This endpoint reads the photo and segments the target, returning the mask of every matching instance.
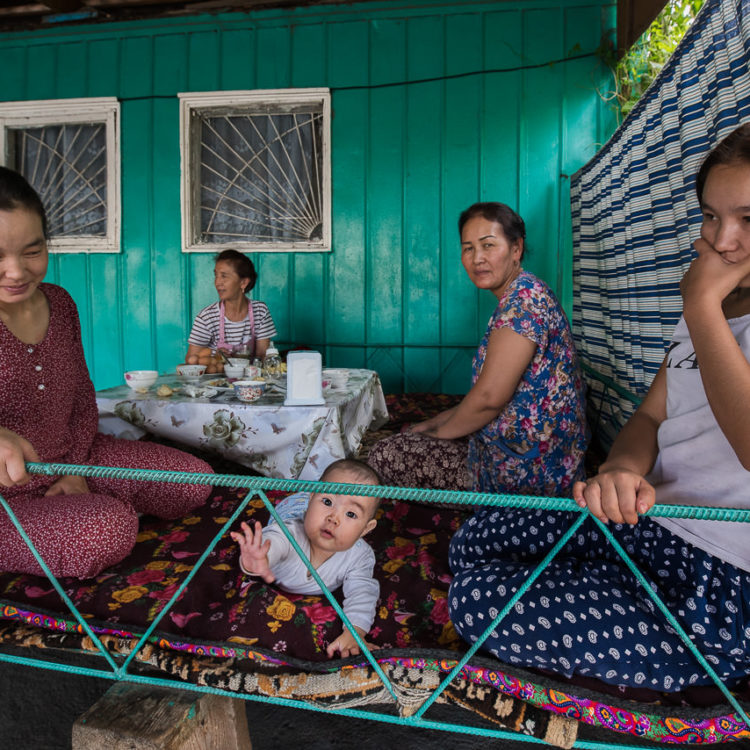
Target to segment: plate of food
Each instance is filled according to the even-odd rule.
[[[218,395],[219,391],[217,389],[208,387],[189,384],[182,387],[182,392],[190,398],[212,398]]]
[[[207,380],[201,381],[201,387],[217,390],[217,392],[224,391],[233,391],[233,386],[226,378],[214,376]]]

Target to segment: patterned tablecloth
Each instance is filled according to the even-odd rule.
[[[231,390],[222,390],[213,398],[191,398],[181,391],[182,384],[176,375],[163,375],[147,393],[136,393],[124,385],[97,392],[101,432],[135,440],[147,432],[205,450],[215,451],[230,459],[270,477],[316,480],[324,468],[334,460],[355,455],[365,433],[371,427],[376,430],[387,421],[388,415],[385,399],[377,373],[371,370],[348,370],[348,381],[343,387],[324,389],[325,404],[314,406],[283,406],[284,394],[271,391],[252,404],[238,401]],[[156,396],[156,390],[162,383],[179,390],[167,398]],[[215,380],[218,376],[204,376],[203,380]]]

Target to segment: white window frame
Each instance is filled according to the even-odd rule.
[[[244,90],[220,92],[201,92],[179,93],[180,114],[181,184],[182,250],[187,253],[196,252],[215,252],[227,247],[249,252],[328,252],[331,248],[331,171],[330,128],[330,90],[326,88]],[[200,144],[193,141],[191,124],[194,116],[214,110],[224,112],[236,109],[239,115],[244,111],[251,111],[255,105],[322,103],[323,122],[322,134],[322,239],[314,242],[291,241],[285,242],[270,242],[236,241],[229,243],[201,243],[194,241],[200,231],[200,217],[195,209],[199,202],[200,187],[199,180],[200,160]]]
[[[51,252],[97,253],[101,252],[118,253],[121,249],[120,238],[121,214],[120,165],[120,103],[116,97],[94,97],[57,100],[41,100],[17,102],[0,102],[0,164],[7,165],[7,128],[28,128],[81,123],[104,123],[106,136],[107,202],[107,231],[105,237],[81,235],[68,237],[53,237],[47,242]]]

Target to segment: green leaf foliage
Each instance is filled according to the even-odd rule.
[[[625,117],[659,73],[672,54],[690,26],[705,0],[669,0],[665,7],[640,38],[620,60],[613,66],[615,90],[609,96],[618,112],[620,119]]]

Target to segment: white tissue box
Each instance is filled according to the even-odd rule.
[[[320,352],[314,351],[292,351],[287,354],[287,394],[284,402],[284,406],[299,405],[321,405],[325,403],[322,393],[322,358]]]

